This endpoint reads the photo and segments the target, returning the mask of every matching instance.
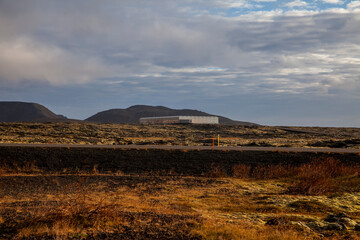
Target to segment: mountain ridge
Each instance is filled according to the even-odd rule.
[[[63,121],[68,119],[61,115],[57,115],[41,104],[29,102],[11,101],[0,101],[0,122],[32,122],[37,121],[41,122],[48,121]]]
[[[69,119],[62,115],[56,114],[41,104],[31,102],[9,101],[0,101],[0,122],[81,122],[83,121],[97,123],[123,123],[138,124],[141,117],[177,116],[219,116],[219,124],[227,124],[251,126],[259,124],[248,122],[236,121],[226,117],[207,113],[202,111],[191,109],[172,109],[167,107],[161,106],[138,105],[134,105],[124,109],[111,109],[99,112],[91,116],[84,120]]]
[[[220,125],[221,124],[250,125],[258,125],[250,122],[236,121],[225,117],[207,113],[202,111],[190,109],[173,109],[162,106],[136,105],[129,107],[125,109],[111,109],[99,112],[88,118],[85,121],[97,123],[130,123],[134,124],[139,123],[139,119],[142,117],[148,117],[171,116],[177,116],[182,115],[189,116],[218,116]]]

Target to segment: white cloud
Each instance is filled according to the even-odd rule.
[[[307,5],[307,3],[303,1],[299,0],[295,0],[295,1],[290,2],[284,5],[290,8],[299,7],[306,7]]]
[[[218,15],[192,15],[187,11],[179,10],[177,2],[168,1],[161,9],[158,2],[141,5],[129,0],[117,5],[115,1],[105,1],[114,5],[111,12],[97,1],[90,1],[90,5],[80,4],[71,9],[63,16],[58,14],[60,5],[48,11],[41,11],[34,7],[19,11],[27,14],[12,13],[7,16],[2,14],[0,24],[5,22],[9,29],[0,28],[0,82],[45,82],[56,85],[82,83],[106,81],[123,86],[135,82],[148,88],[170,88],[179,83],[182,91],[198,91],[202,82],[207,82],[207,88],[216,89],[217,94],[236,94],[242,92],[260,92],[277,91],[293,93],[319,92],[324,93],[330,89],[360,89],[360,83],[354,80],[360,75],[357,62],[360,52],[357,44],[360,37],[359,14],[347,10],[337,11],[281,10],[251,12],[234,18],[218,17]],[[245,4],[246,1],[226,1],[224,6],[235,4]],[[295,1],[292,6],[305,6],[301,1]],[[87,6],[87,11],[78,11],[83,5]],[[220,2],[212,1],[212,7]],[[191,1],[186,1],[187,7]]]
[[[255,2],[275,2],[278,0],[252,0]]]
[[[216,5],[223,8],[250,8],[253,6],[248,1],[240,0],[217,0],[213,2],[216,4],[214,5]],[[211,4],[211,1],[208,2]]]
[[[347,8],[349,9],[353,9],[360,8],[360,1],[351,1],[351,2],[347,4]]]
[[[90,58],[74,55],[56,46],[40,43],[28,38],[19,38],[9,42],[0,42],[0,52],[2,53],[0,56],[0,80],[13,83],[19,82],[30,81],[48,82],[48,83],[56,85],[73,84],[83,84],[92,80],[98,77],[102,77],[106,76],[111,72],[109,68],[102,64],[100,60],[95,58]]]
[[[186,73],[197,73],[214,72],[222,72],[227,70],[225,69],[220,67],[216,67],[210,66],[209,67],[205,67],[187,68],[179,68],[169,69],[169,72]]]
[[[258,113],[256,120],[262,118],[267,111],[272,116],[280,103],[287,102],[289,96],[295,96],[309,101],[302,105],[297,102],[289,102],[286,109],[305,109],[311,105],[316,111],[328,109],[342,98],[349,99],[345,107],[332,107],[339,116],[348,115],[340,112],[348,106],[348,113],[358,112],[360,84],[360,11],[360,1],[346,1],[346,7],[336,0],[299,1],[251,0],[181,0],[156,1],[152,0],[76,0],[49,1],[43,0],[0,0],[0,95],[4,100],[9,96],[14,99],[26,91],[29,98],[56,93],[59,85],[75,96],[65,104],[75,103],[79,99],[87,99],[85,108],[97,103],[100,111],[110,103],[114,107],[124,107],[135,103],[162,104],[171,102],[181,107],[185,100],[190,108],[202,100],[205,107],[212,101],[219,104],[221,111],[232,104],[235,110],[240,102],[247,102],[241,106]],[[323,99],[336,96],[332,103],[325,101],[321,107],[312,103],[314,98]],[[44,93],[42,84],[54,90],[50,93]],[[12,91],[11,95],[5,95],[9,85]],[[244,117],[242,108],[239,118]],[[262,8],[256,9],[261,4]]]
[[[341,0],[321,0],[325,3],[332,4],[342,4],[345,3]]]

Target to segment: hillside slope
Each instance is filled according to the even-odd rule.
[[[10,102],[0,101],[0,122],[23,122],[46,121],[59,121],[66,120],[64,116],[57,115],[42,105],[36,103],[18,102]]]
[[[132,123],[134,124],[139,122],[139,118],[144,117],[172,116],[176,116],[180,115],[185,116],[215,116],[201,111],[188,109],[171,109],[166,107],[160,106],[134,105],[126,109],[112,109],[105,111],[100,112],[86,119],[85,121],[93,122],[98,123]],[[220,124],[225,124],[248,125],[256,125],[256,124],[248,122],[235,121],[225,117],[219,115],[219,120]]]

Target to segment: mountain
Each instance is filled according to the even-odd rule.
[[[65,121],[68,119],[65,116],[57,115],[45,107],[41,105],[36,103],[18,102],[10,102],[0,101],[0,122],[41,122],[48,121],[52,122]]]
[[[100,112],[86,119],[85,121],[93,122],[98,123],[139,123],[139,118],[144,117],[172,116],[217,116],[200,111],[188,109],[180,109],[182,110],[175,109],[171,109],[166,107],[160,106],[136,105],[130,107],[126,109],[111,109],[106,111]],[[225,117],[219,116],[218,115],[220,124],[248,125],[258,125],[253,123],[247,122],[235,121]]]

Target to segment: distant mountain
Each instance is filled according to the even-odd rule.
[[[180,109],[182,110],[175,109],[171,109],[166,107],[160,106],[136,105],[130,107],[126,109],[111,109],[106,111],[100,112],[86,119],[85,121],[93,122],[98,123],[139,123],[139,119],[142,117],[174,116],[217,116],[200,111],[188,109]],[[219,116],[218,115],[220,124],[248,125],[258,125],[253,123],[247,122],[235,121],[225,117]]]
[[[18,102],[8,102],[0,101],[0,122],[41,122],[48,121],[52,122],[65,121],[68,119],[61,115],[57,115],[45,107],[41,105],[36,103]]]

